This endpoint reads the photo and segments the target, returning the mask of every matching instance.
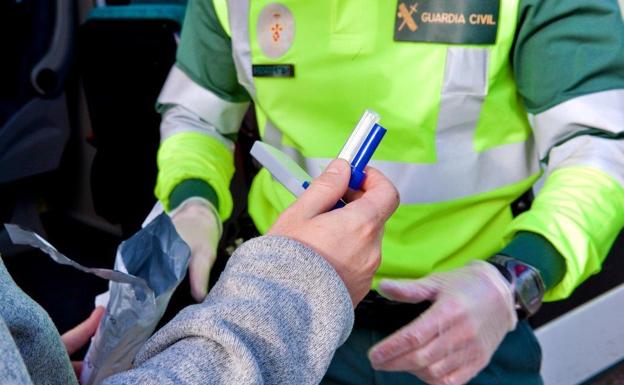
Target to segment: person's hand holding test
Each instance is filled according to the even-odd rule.
[[[385,222],[396,209],[399,202],[398,192],[391,182],[376,169],[369,167],[360,191],[351,194],[357,198],[338,210],[332,210],[336,202],[347,193],[351,173],[349,165],[345,160],[337,159],[331,162],[326,169],[318,178],[314,179],[308,189],[300,196],[298,200],[285,211],[269,231],[268,235],[283,235],[294,239],[312,248],[325,258],[334,268],[347,286],[354,306],[366,295],[370,288],[373,276],[381,261],[381,241]]]

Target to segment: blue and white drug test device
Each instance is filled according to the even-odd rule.
[[[361,118],[337,157],[347,160],[351,167],[351,177],[349,183],[350,189],[360,190],[366,176],[364,170],[386,132],[385,128],[378,124],[379,115],[367,109]],[[270,145],[256,140],[250,152],[253,157],[272,174],[272,176],[297,197],[301,195],[309,185],[312,177],[291,158],[281,151]],[[338,201],[336,208],[344,206],[344,201]]]
[[[256,140],[250,152],[253,157],[264,167],[271,173],[271,175],[293,194],[298,197],[304,192],[312,178],[304,169],[286,154],[274,147],[266,143]]]
[[[350,136],[337,157],[347,161],[351,166],[351,177],[349,183],[349,187],[354,190],[359,190],[364,182],[365,176],[364,170],[378,146],[386,132],[385,128],[378,124],[379,118],[378,114],[370,110],[366,110]]]

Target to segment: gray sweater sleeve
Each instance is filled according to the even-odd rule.
[[[33,385],[27,368],[14,341],[9,329],[2,318],[0,316],[0,358],[0,378],[0,382],[15,385]]]
[[[137,356],[134,369],[114,376],[103,382],[107,385],[134,384],[318,384],[327,369],[335,350],[348,338],[353,322],[352,304],[345,286],[331,265],[311,249],[295,241],[282,237],[263,236],[246,242],[233,255],[217,283],[203,303],[188,307],[151,338]]]
[[[0,257],[0,384],[66,385],[78,384],[67,353],[56,328],[45,310],[24,293],[15,283],[9,274]]]

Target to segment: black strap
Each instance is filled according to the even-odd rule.
[[[355,309],[355,328],[377,330],[386,333],[392,332],[411,322],[427,310],[431,303],[428,301],[416,304],[411,304],[398,302],[386,299],[376,292],[371,291]]]

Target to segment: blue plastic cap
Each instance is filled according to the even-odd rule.
[[[356,155],[351,163],[351,178],[349,184],[350,189],[360,190],[366,176],[364,170],[386,132],[385,128],[378,124],[375,124],[361,146]]]

